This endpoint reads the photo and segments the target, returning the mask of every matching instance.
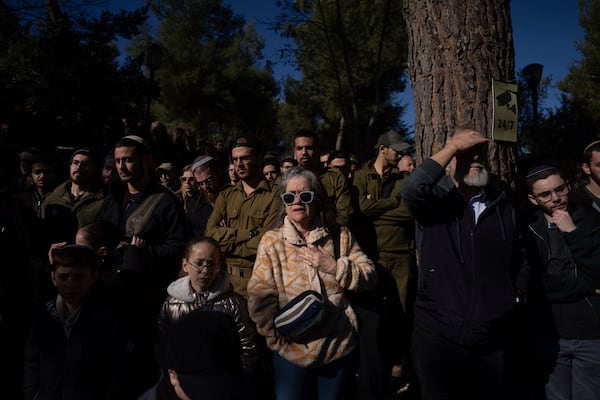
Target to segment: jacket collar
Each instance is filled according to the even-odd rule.
[[[269,182],[265,179],[261,179],[257,185],[255,191],[253,192],[267,191],[267,192],[272,190],[272,188]],[[240,179],[233,187],[235,190],[240,191],[245,194],[245,192]]]
[[[167,289],[168,294],[177,299],[187,302],[194,302],[195,298],[195,293],[191,285],[190,278],[189,276],[185,276],[178,279],[170,284]],[[223,269],[217,275],[214,282],[207,291],[208,292],[207,301],[211,301],[232,290],[232,285],[228,276]]]
[[[309,244],[313,244],[330,235],[329,233],[325,228],[321,226],[320,218],[318,217],[313,221],[313,225],[306,238],[302,236],[288,216],[286,216],[282,227],[283,237],[284,241],[290,244],[298,246],[303,246]]]

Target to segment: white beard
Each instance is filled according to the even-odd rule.
[[[476,172],[474,171],[468,174],[463,177],[463,181],[467,186],[474,187],[478,187],[478,188],[487,186],[489,179],[489,172],[484,167]]]

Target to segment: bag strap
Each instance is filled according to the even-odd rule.
[[[333,236],[334,255],[336,260],[337,261],[340,257],[340,232],[336,232]]]
[[[163,193],[156,193],[148,196],[143,201],[132,213],[126,221],[126,234],[128,238],[134,235],[139,235],[143,231],[159,201],[167,194]]]

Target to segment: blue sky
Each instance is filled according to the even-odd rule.
[[[511,0],[511,9],[515,55],[515,65],[518,70],[531,63],[544,64],[543,77],[552,77],[552,84],[543,107],[554,108],[559,104],[560,93],[556,87],[556,82],[562,79],[568,72],[569,66],[580,57],[575,44],[577,40],[581,40],[584,36],[582,29],[578,25],[578,9],[577,0]],[[269,29],[268,22],[273,20],[278,11],[275,0],[225,0],[236,12],[245,16],[247,21],[256,20],[257,29],[265,40],[266,46],[264,56],[273,62],[276,79],[280,80],[293,71],[279,59],[279,50],[281,46],[281,39]],[[406,103],[408,107],[405,120],[411,127],[414,123],[412,104],[412,94],[409,90],[400,97],[400,101]],[[143,5],[145,0],[111,0],[114,8],[134,8]]]

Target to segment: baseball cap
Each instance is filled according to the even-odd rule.
[[[239,136],[232,139],[229,144],[229,148],[231,149],[239,147],[248,147],[256,149],[261,151],[262,147],[260,141],[255,136],[249,135],[242,135],[244,136]]]
[[[374,148],[378,148],[381,145],[389,146],[390,147],[398,152],[405,152],[411,149],[411,145],[403,141],[402,136],[398,133],[392,130],[391,130],[379,136],[377,143]]]
[[[171,163],[162,163],[154,170],[157,172],[161,170],[167,171],[169,172],[173,170],[174,168],[173,164]]]

